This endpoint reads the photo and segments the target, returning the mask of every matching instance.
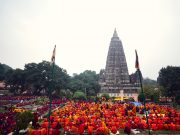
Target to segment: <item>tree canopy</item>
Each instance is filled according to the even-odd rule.
[[[54,81],[52,82],[52,76],[51,71],[52,73],[52,68],[50,64],[50,62],[44,61],[43,62],[36,64],[38,63],[29,63],[25,65],[24,70],[20,69],[18,69],[12,70],[7,72],[5,79],[6,85],[10,86],[11,93],[12,92],[16,94],[19,94],[26,91],[27,92],[31,94],[37,95],[44,92],[44,93],[48,93],[49,87],[53,83],[54,84],[52,89],[57,91],[61,89],[67,89],[69,80],[70,78],[66,71],[66,70],[63,69],[56,65],[55,64],[54,73]]]
[[[4,74],[3,79],[11,92],[15,94],[19,94],[24,93],[36,95],[43,94],[48,94],[49,90],[49,89],[53,90],[52,92],[58,96],[61,97],[72,97],[73,93],[74,93],[78,90],[84,92],[86,96],[95,96],[99,90],[100,88],[99,84],[98,83],[98,75],[95,71],[87,70],[79,74],[75,74],[71,77],[68,75],[65,69],[61,68],[57,65],[55,65],[54,70],[54,78],[52,82],[52,67],[50,63],[51,62],[43,61],[39,63],[31,63],[25,64],[24,69],[15,69],[10,68],[4,72],[4,68],[2,68]]]
[[[85,96],[84,92],[78,91],[76,91],[73,96],[73,99],[81,100],[85,100],[86,98],[86,94]]]
[[[85,71],[84,72],[79,74],[78,76],[78,74],[74,74],[72,78],[71,79],[69,86],[72,91],[74,92],[78,90],[82,91],[88,96],[95,96],[98,91],[99,91],[100,87],[98,83],[98,73],[97,75],[95,71],[87,70]]]
[[[157,102],[159,98],[160,94],[160,90],[158,88],[157,83],[156,81],[149,78],[143,78],[143,85],[144,95],[141,93],[141,91],[139,91],[138,101],[139,99],[139,101],[143,101],[144,99],[145,98],[147,100],[148,99],[153,102]],[[146,96],[144,97],[142,96]]]
[[[158,88],[156,87],[158,86],[155,86],[151,84],[152,85],[145,85],[143,86],[144,90],[144,94],[146,99],[149,99],[154,102],[158,102],[159,96],[160,96],[160,92]]]
[[[157,86],[157,81],[151,79],[147,77],[148,78],[144,78],[143,81],[143,83],[144,85],[148,85]]]
[[[3,81],[5,78],[5,76],[8,71],[8,70],[12,70],[12,68],[5,64],[0,63],[0,81]]]
[[[165,96],[171,97],[171,96],[175,97],[176,101],[176,102],[180,103],[180,76],[180,67],[168,66],[166,68],[162,68],[159,72],[158,80],[158,84],[164,88],[164,91],[162,92],[164,95]]]

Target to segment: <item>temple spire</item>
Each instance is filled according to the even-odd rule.
[[[129,84],[129,76],[127,64],[125,55],[122,43],[119,39],[116,29],[114,31],[113,37],[111,39],[110,45],[109,47],[108,54],[106,62],[105,75],[105,79],[106,83],[108,86],[113,85],[118,85],[118,87],[121,86],[123,87],[124,84]]]
[[[116,29],[116,27],[113,34],[113,37],[118,37],[118,35]]]

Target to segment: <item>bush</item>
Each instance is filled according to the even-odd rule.
[[[117,97],[111,97],[112,102],[115,102],[115,98]]]
[[[80,100],[86,100],[86,97],[84,93],[80,91],[76,91],[73,96],[73,99]]]
[[[133,97],[129,97],[131,98],[128,98],[128,101],[134,102],[135,101]]]
[[[173,102],[172,105],[175,109],[178,105],[176,102]]]
[[[92,101],[96,101],[96,97],[94,96],[88,96],[88,98],[87,96],[88,100]]]
[[[111,99],[110,98],[109,94],[105,93],[101,95],[102,99],[103,97],[107,100]]]
[[[20,130],[25,129],[28,127],[29,121],[30,123],[33,119],[33,115],[30,111],[26,111],[22,113],[18,113],[16,119],[16,128],[14,134],[17,135],[18,135]]]

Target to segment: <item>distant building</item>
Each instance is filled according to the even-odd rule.
[[[122,99],[132,97],[137,101],[137,100],[139,85],[136,84],[138,83],[131,83],[129,74],[127,64],[125,55],[122,43],[118,36],[116,29],[115,28],[113,36],[110,43],[108,54],[106,62],[106,67],[100,71],[99,83],[101,87],[101,89],[99,93],[98,94],[100,97],[103,93],[107,93],[112,97],[117,97]]]
[[[0,80],[0,95],[3,95],[8,94],[9,90],[5,89],[5,84],[2,80],[2,83]]]
[[[0,89],[4,89],[5,87],[5,83],[2,81],[0,81]]]

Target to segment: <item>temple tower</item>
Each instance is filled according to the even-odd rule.
[[[115,28],[113,35],[113,36],[111,39],[107,57],[105,69],[102,69],[100,72],[99,83],[101,87],[101,89],[99,93],[98,94],[100,97],[103,93],[107,93],[112,97],[116,97],[121,98],[122,101],[125,98],[133,97],[136,101],[137,99],[139,86],[135,85],[130,82],[130,76],[129,76],[127,64],[125,55],[122,43],[118,36],[116,29]]]
[[[124,84],[128,84],[130,82],[129,79],[129,75],[127,65],[126,59],[124,51],[121,40],[119,38],[116,29],[114,31],[113,38],[112,36],[111,40],[108,53],[106,64],[105,73],[105,80],[106,84],[111,85],[116,85],[120,86]]]

